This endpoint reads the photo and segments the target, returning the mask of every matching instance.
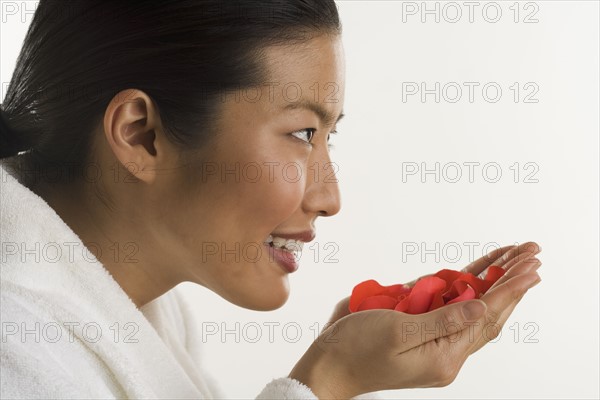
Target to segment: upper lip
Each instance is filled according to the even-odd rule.
[[[316,235],[315,231],[311,230],[295,233],[280,233],[274,232],[270,234],[274,237],[280,237],[286,239],[293,239],[301,241],[306,243],[310,242],[314,239]]]

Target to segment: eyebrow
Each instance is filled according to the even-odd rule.
[[[284,109],[286,110],[303,108],[314,112],[318,116],[321,121],[323,125],[328,126],[338,122],[346,115],[342,111],[336,120],[335,116],[319,104],[311,101],[302,100],[297,102],[291,103],[285,106]]]

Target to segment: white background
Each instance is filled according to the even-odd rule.
[[[510,318],[498,339],[468,359],[455,382],[446,388],[381,392],[388,398],[599,398],[598,226],[599,216],[599,4],[595,1],[555,1],[519,2],[519,21],[514,23],[513,1],[501,1],[483,8],[491,2],[477,2],[471,23],[465,2],[457,2],[463,17],[451,24],[457,9],[439,2],[440,21],[436,23],[434,13],[421,22],[422,2],[380,1],[339,1],[347,63],[345,114],[333,151],[342,193],[342,211],[335,217],[317,222],[317,245],[303,252],[300,270],[290,276],[292,294],[286,306],[271,313],[253,312],[236,307],[200,287],[184,284],[205,328],[217,326],[241,334],[237,343],[235,333],[206,335],[205,361],[230,397],[254,397],[271,378],[287,375],[329,317],[335,303],[349,294],[356,283],[372,277],[385,285],[407,281],[442,268],[458,269],[497,246],[534,240],[542,246],[542,282],[529,292]],[[3,17],[0,29],[2,99],[23,39],[36,2],[1,2],[19,4],[19,14]],[[427,90],[454,82],[463,89],[462,98],[452,104],[456,91],[449,85],[436,104],[433,93],[421,100],[420,93],[403,99],[403,83],[425,83]],[[503,91],[496,103],[493,87],[483,96],[482,87],[489,82]],[[420,173],[402,177],[406,165],[417,165]],[[433,170],[439,162],[439,182],[433,173],[421,177],[422,167]],[[463,82],[476,82],[473,103]],[[517,81],[520,89],[517,103],[510,87]],[[478,162],[470,183],[468,162]],[[503,12],[498,22],[492,23],[497,7]],[[268,322],[274,323],[272,344],[269,339]],[[453,184],[459,164],[463,176]],[[537,91],[528,102],[523,101],[534,87]],[[436,2],[427,1],[427,9],[434,9]],[[526,15],[539,22],[524,23]],[[419,10],[414,16],[407,13],[415,6]],[[259,326],[262,336],[253,344]],[[303,330],[295,342],[297,326]]]

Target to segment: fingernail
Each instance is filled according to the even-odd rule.
[[[475,320],[484,315],[486,310],[486,306],[484,302],[480,301],[470,301],[463,306],[462,309],[463,314],[466,320]]]

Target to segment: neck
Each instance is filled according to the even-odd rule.
[[[168,275],[169,269],[160,267],[167,264],[168,260],[161,260],[160,254],[155,254],[160,249],[146,232],[143,222],[120,210],[108,206],[102,198],[94,194],[94,188],[71,184],[69,187],[36,187],[35,192],[46,201],[65,222],[79,237],[89,250],[112,276],[133,302],[139,308],[165,293],[182,281]]]

